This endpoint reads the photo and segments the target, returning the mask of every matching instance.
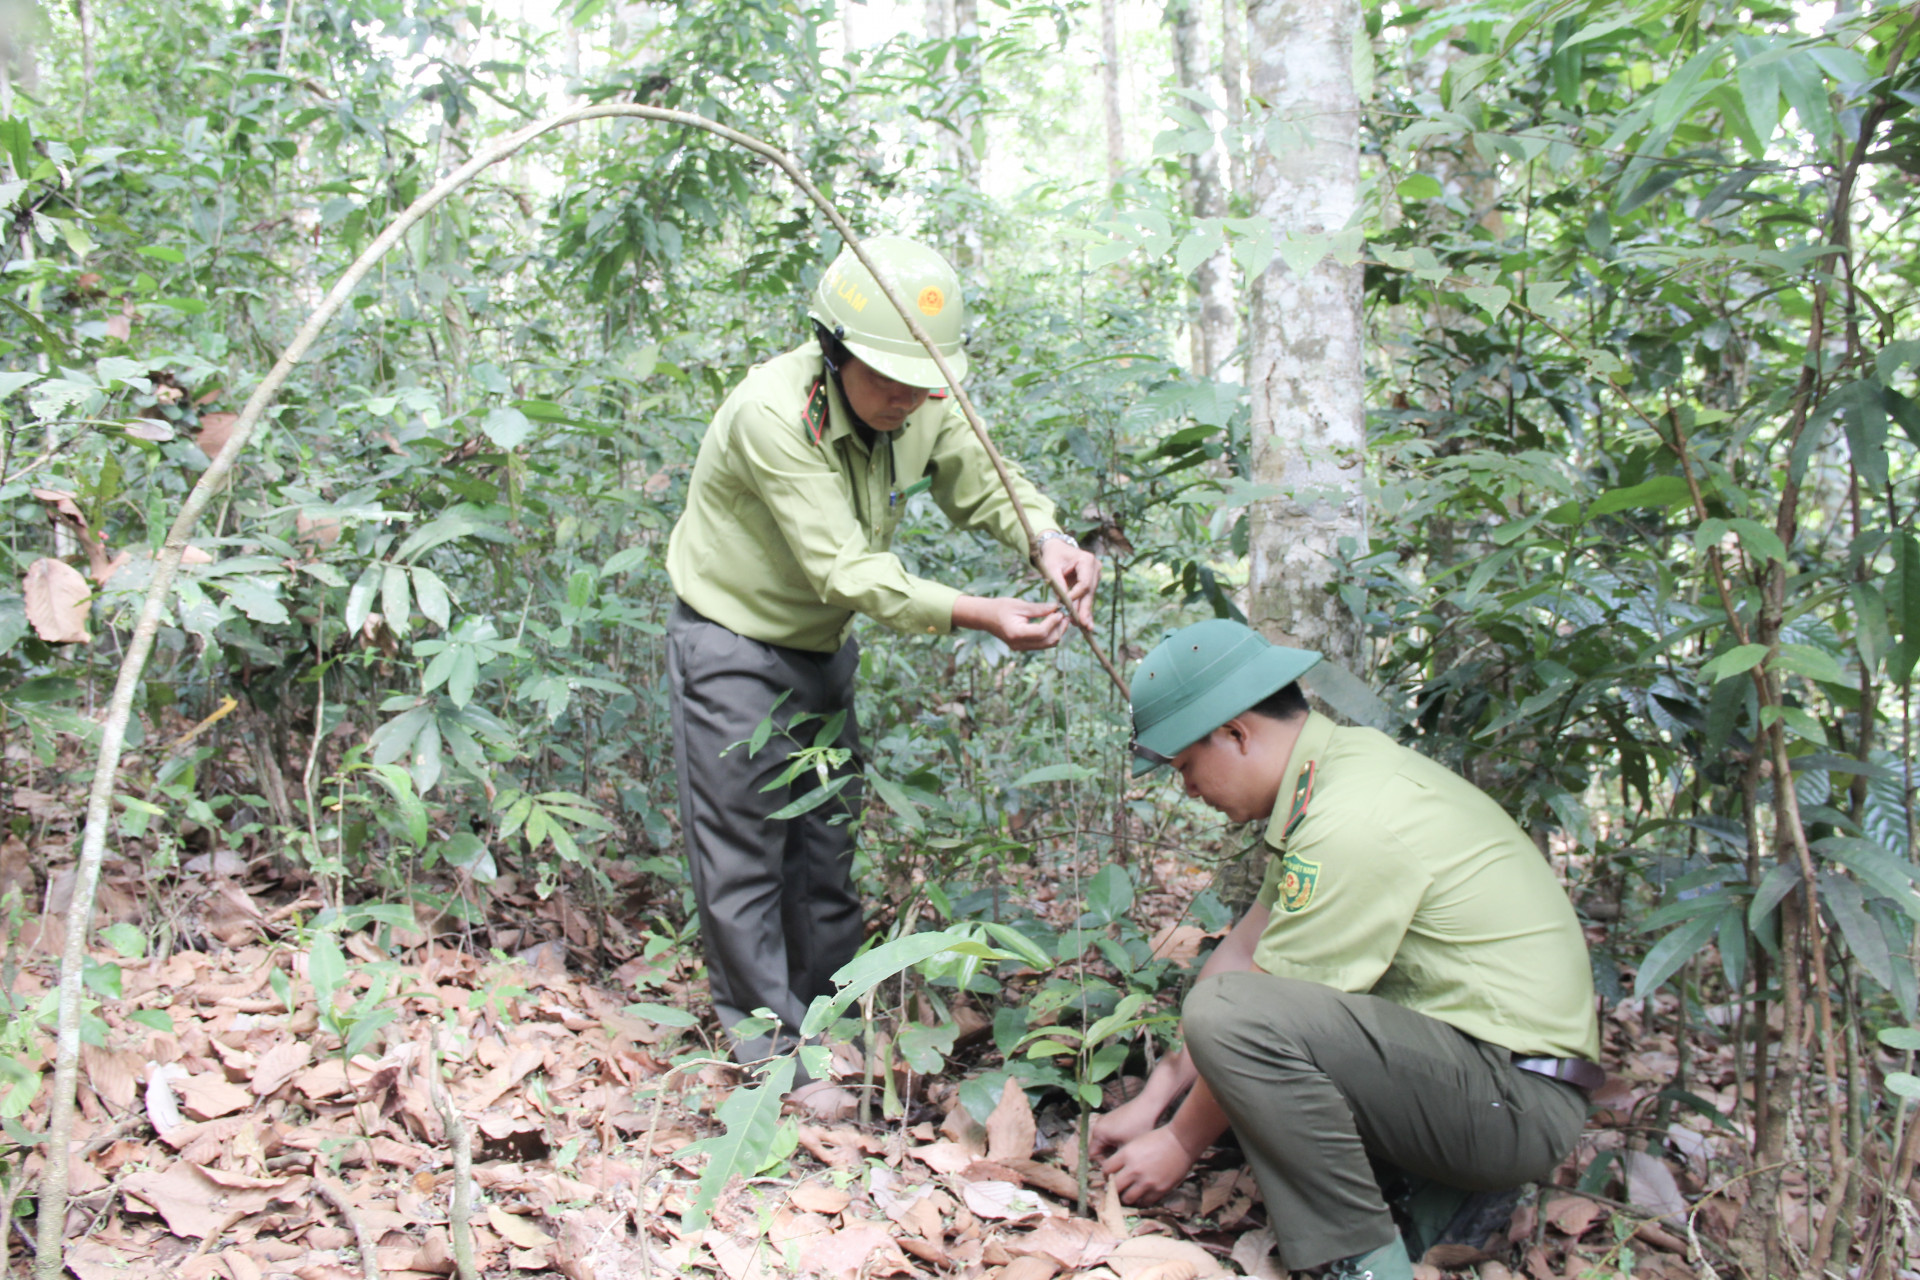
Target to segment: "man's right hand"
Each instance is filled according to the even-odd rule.
[[[1098,1158],[1151,1131],[1165,1105],[1157,1098],[1150,1098],[1144,1093],[1094,1119],[1090,1135],[1091,1155]]]
[[[1058,604],[1009,598],[985,598],[962,595],[954,603],[952,619],[953,626],[990,633],[1000,639],[1014,651],[1033,651],[1054,647],[1065,636],[1069,620]]]
[[[1156,1203],[1184,1180],[1201,1153],[1187,1149],[1172,1125],[1153,1129],[1130,1141],[1101,1162],[1101,1166],[1123,1203],[1131,1205],[1148,1205]]]

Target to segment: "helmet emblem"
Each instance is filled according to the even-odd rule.
[[[930,316],[938,315],[944,308],[944,295],[938,287],[928,286],[921,291],[917,300],[919,310],[924,314]]]

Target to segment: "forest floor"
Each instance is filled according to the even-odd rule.
[[[1233,1149],[1216,1149],[1177,1193],[1145,1212],[1122,1207],[1092,1169],[1087,1207],[1078,1211],[1078,1123],[1066,1099],[1005,1088],[990,1115],[975,1118],[958,1100],[961,1077],[1000,1065],[985,1015],[962,1000],[950,1007],[960,1034],[946,1072],[928,1078],[897,1069],[891,1118],[876,1098],[870,1122],[798,1123],[790,1154],[725,1191],[705,1227],[686,1224],[703,1156],[681,1152],[718,1129],[712,1115],[743,1077],[701,1043],[711,1019],[696,957],[672,948],[647,961],[636,934],[580,910],[564,889],[543,901],[505,877],[490,887],[489,915],[520,920],[521,945],[481,949],[460,938],[375,926],[345,937],[345,977],[325,1018],[312,981],[314,891],[273,879],[271,858],[248,864],[225,852],[190,857],[165,896],[172,947],[134,957],[100,948],[91,978],[105,1032],[83,1050],[68,1264],[81,1280],[164,1274],[186,1280],[450,1275],[451,1154],[436,1089],[468,1120],[478,1194],[470,1223],[483,1274],[611,1277],[956,1276],[1027,1280],[1194,1280],[1226,1274],[1279,1276],[1256,1185]],[[1659,1104],[1681,1064],[1666,1018],[1624,1001],[1606,1015],[1608,1081],[1579,1149],[1482,1247],[1446,1246],[1421,1267],[1425,1276],[1701,1277],[1688,1254],[1718,1264],[1739,1206],[1738,1134],[1703,1111],[1733,1114],[1734,1069],[1724,1046],[1686,1045],[1685,1086],[1701,1109]],[[16,997],[36,998],[55,983],[65,876],[58,870],[28,898],[50,909],[15,928],[4,975]],[[1135,920],[1190,956],[1205,937],[1181,916],[1207,873],[1164,858],[1136,903]],[[110,862],[99,905],[103,918],[152,929],[157,895],[138,866]],[[1064,925],[1076,910],[1031,870],[1008,891]],[[24,843],[0,845],[0,886],[34,880]],[[702,1016],[694,1029],[661,1025],[636,1013],[663,1005]],[[9,1263],[24,1266],[32,1244],[17,1217]],[[46,1089],[18,1124],[44,1129]],[[0,1146],[0,1175],[20,1154]]]

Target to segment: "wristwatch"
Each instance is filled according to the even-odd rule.
[[[1076,550],[1080,549],[1077,540],[1070,535],[1060,530],[1048,530],[1037,535],[1033,541],[1032,561],[1037,564],[1040,552],[1045,543],[1056,540],[1063,542],[1070,548]]]

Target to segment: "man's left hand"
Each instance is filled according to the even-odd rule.
[[[1083,628],[1091,630],[1094,592],[1100,575],[1100,560],[1090,552],[1058,539],[1050,539],[1040,544],[1039,567],[1044,576],[1064,589],[1075,621]]]
[[[1124,1203],[1131,1205],[1148,1205],[1156,1203],[1183,1181],[1195,1162],[1196,1156],[1187,1151],[1169,1125],[1156,1128],[1126,1143],[1102,1162],[1102,1167]]]

